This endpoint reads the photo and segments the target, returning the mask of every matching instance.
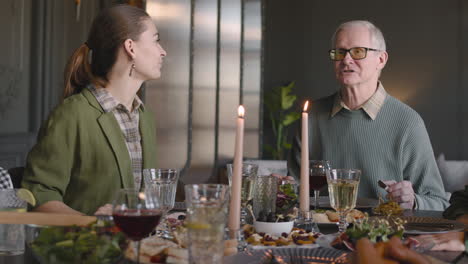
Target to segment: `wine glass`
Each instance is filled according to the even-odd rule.
[[[327,186],[327,181],[326,172],[331,169],[330,166],[329,161],[325,160],[310,160],[309,163],[309,188],[314,190],[314,208],[317,209],[319,208],[319,202],[318,198],[319,198],[320,191],[326,184]]]
[[[241,198],[241,206],[240,225],[242,226],[246,224],[247,210],[247,206],[252,199],[253,199],[254,187],[258,173],[258,165],[254,164],[244,163],[242,165],[242,175]],[[230,188],[232,184],[233,164],[227,164],[227,171],[229,183]]]
[[[116,226],[130,239],[136,242],[136,246],[135,250],[136,254],[136,262],[139,263],[140,240],[149,235],[159,223],[164,211],[163,210],[160,205],[157,192],[153,189],[147,189],[143,191],[132,188],[129,189],[122,189],[118,191],[113,203],[113,210],[112,215]]]
[[[331,207],[337,211],[339,215],[339,233],[344,233],[348,224],[346,220],[346,216],[356,205],[357,196],[360,177],[361,175],[361,171],[356,169],[331,169],[326,172],[328,185],[330,201]]]
[[[166,217],[168,212],[173,209],[175,201],[176,192],[179,175],[179,171],[176,169],[144,169],[143,173],[145,188],[151,188],[155,190],[158,196],[158,200],[163,211],[163,218],[161,222],[163,226],[161,231],[156,234],[160,237],[167,238],[173,238],[168,229],[166,222]]]

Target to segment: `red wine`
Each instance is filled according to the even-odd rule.
[[[327,185],[327,179],[325,174],[321,174],[317,175],[310,175],[309,180],[309,185],[310,189],[316,190],[320,190],[322,188],[326,185]]]
[[[126,234],[128,238],[132,240],[137,241],[142,239],[151,233],[154,229],[159,223],[162,215],[162,211],[148,210],[138,210],[135,209],[131,210],[118,211],[113,213],[113,218],[116,225],[118,227]]]

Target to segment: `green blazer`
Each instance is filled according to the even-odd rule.
[[[40,131],[38,141],[29,154],[22,183],[22,187],[30,190],[36,198],[38,206],[50,201],[62,201],[72,208],[86,214],[92,214],[101,206],[107,203],[111,203],[117,190],[134,187],[133,175],[130,158],[121,129],[112,112],[105,113],[93,94],[86,88],[80,93],[69,97],[52,112]],[[142,138],[143,160],[143,168],[156,168],[155,126],[153,116],[143,105],[139,110],[140,118],[139,128]]]

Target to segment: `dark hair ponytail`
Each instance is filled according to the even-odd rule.
[[[91,70],[91,66],[89,63],[88,58],[90,50],[86,43],[84,43],[77,49],[74,52],[70,58],[65,69],[64,77],[65,79],[65,86],[63,94],[63,99],[64,99],[74,94],[80,93],[82,89],[91,82],[93,78]]]
[[[138,40],[139,36],[147,29],[143,23],[145,19],[151,19],[149,15],[142,9],[127,5],[116,5],[100,12],[93,22],[89,34],[87,42],[83,44],[73,53],[68,62],[65,72],[65,87],[63,97],[64,98],[80,92],[87,85],[92,84],[96,86],[105,87],[108,83],[107,75],[116,61],[118,49],[126,39]],[[91,64],[88,62],[91,57]]]

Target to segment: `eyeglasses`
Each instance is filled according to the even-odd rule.
[[[381,51],[379,50],[370,48],[362,47],[354,47],[350,49],[333,49],[329,50],[329,55],[331,60],[335,61],[339,61],[343,60],[346,56],[346,53],[350,52],[349,53],[352,59],[359,60],[366,58],[367,54],[367,51]]]

